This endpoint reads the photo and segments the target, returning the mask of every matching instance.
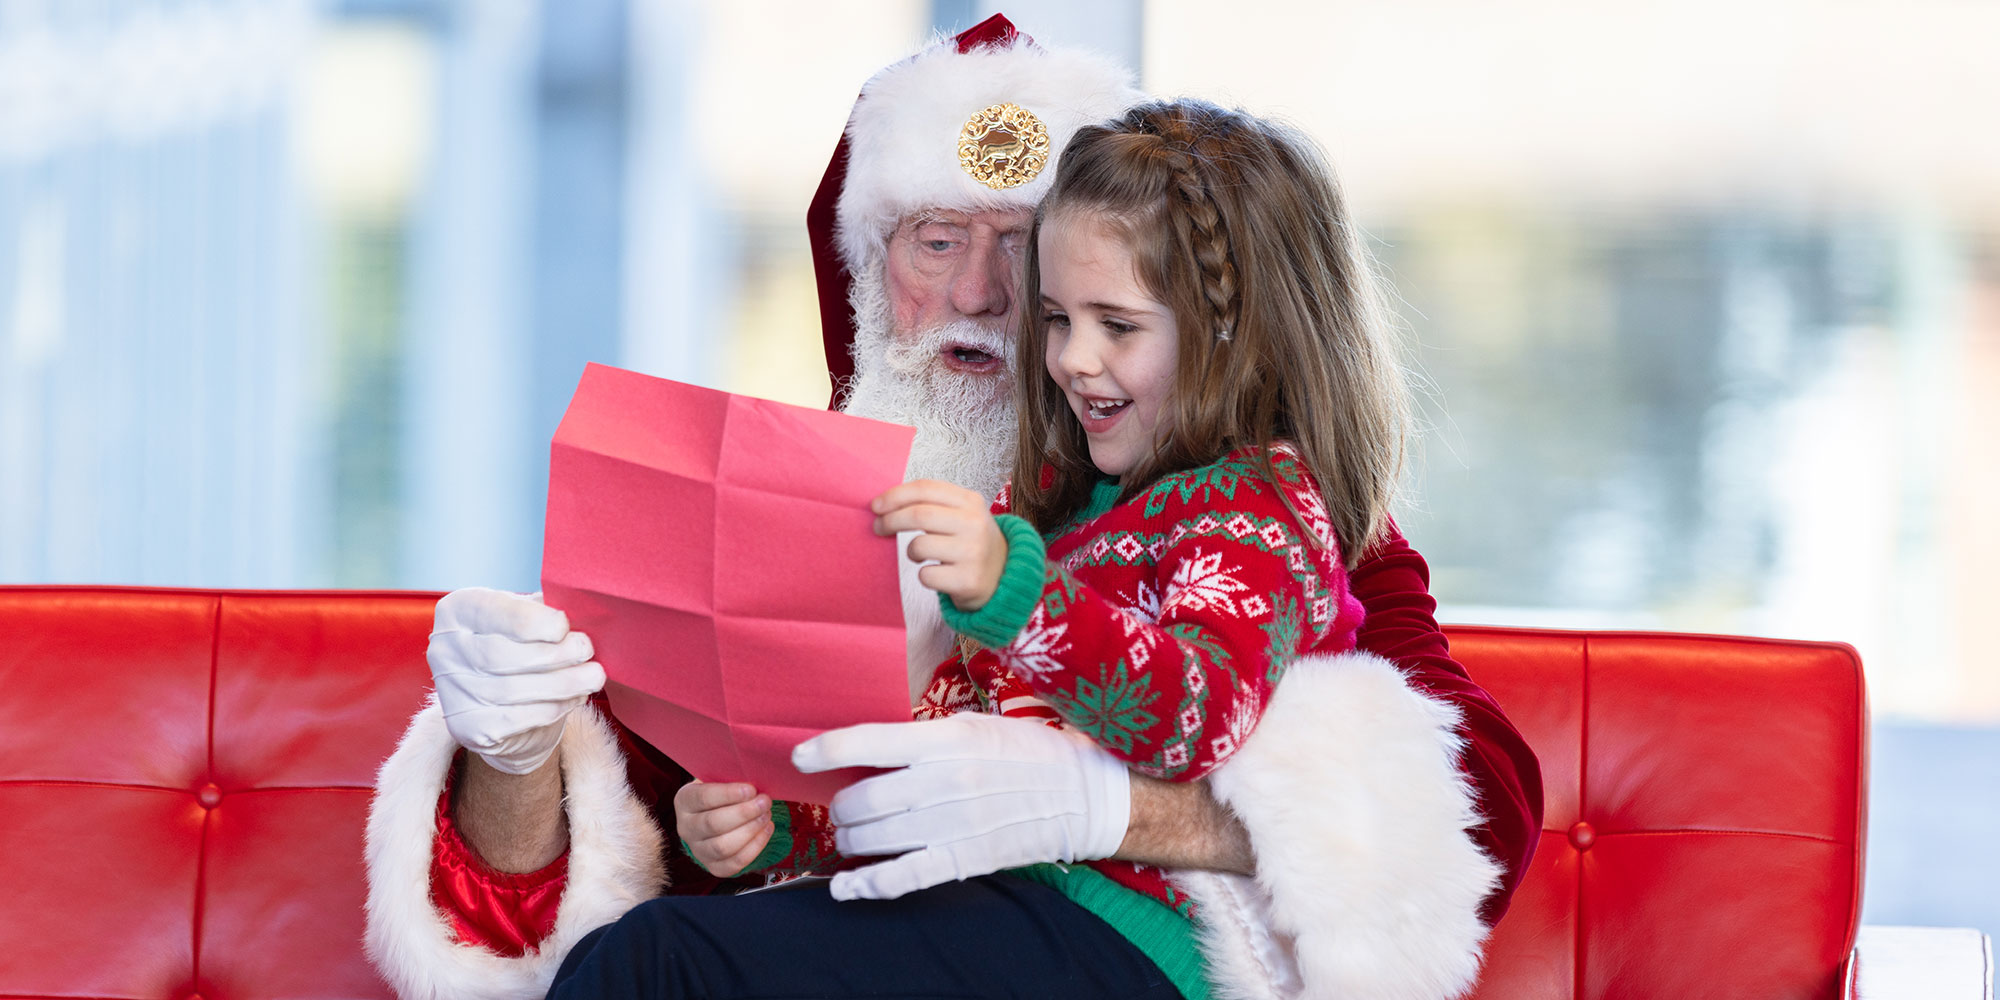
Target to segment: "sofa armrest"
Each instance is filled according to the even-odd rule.
[[[1849,996],[1859,1000],[1993,1000],[1993,964],[1990,938],[1977,929],[1879,926],[1862,926],[1857,937]]]

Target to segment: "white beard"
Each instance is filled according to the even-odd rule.
[[[1011,392],[1013,361],[1005,336],[964,320],[900,341],[890,333],[889,311],[876,268],[870,268],[877,280],[856,279],[854,304],[857,326],[854,348],[856,375],[848,385],[843,412],[916,427],[905,479],[940,479],[975,490],[990,500],[1010,474],[1017,435]],[[924,587],[917,577],[918,564],[899,556],[897,561],[906,628],[906,668],[913,706],[929,684],[936,666],[950,654],[955,634],[942,621],[936,594]],[[974,346],[1002,360],[999,372],[973,375],[948,368],[941,361],[941,350],[951,342]],[[915,532],[902,532],[898,538],[898,553],[905,552]]]
[[[913,340],[894,338],[885,322],[859,322],[854,349],[857,371],[842,409],[850,414],[913,426],[916,430],[907,471],[908,479],[938,479],[956,483],[992,499],[1011,471],[1017,432],[1011,390],[1013,358],[1004,336],[965,320],[927,331]],[[1000,359],[1002,369],[990,375],[955,371],[941,363],[941,351],[952,342],[973,345]]]

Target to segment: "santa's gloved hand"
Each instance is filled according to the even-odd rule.
[[[890,899],[926,887],[1034,863],[1109,858],[1122,843],[1130,816],[1130,775],[1122,763],[1081,736],[1033,720],[963,713],[943,719],[904,723],[858,725],[828,732],[798,745],[792,761],[804,773],[854,766],[899,768],[859,781],[838,793],[830,804],[839,848],[848,855],[900,854],[894,859],[836,875],[830,888],[835,899]]]
[[[570,631],[566,614],[541,603],[540,597],[475,587],[453,591],[438,601],[427,657],[447,727],[455,740],[500,771],[518,775],[532,772],[548,760],[560,741],[565,718],[605,684],[605,676],[586,634]]]

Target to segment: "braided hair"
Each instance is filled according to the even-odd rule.
[[[1236,277],[1227,228],[1220,211],[1191,155],[1175,148],[1164,157],[1165,165],[1170,172],[1172,185],[1170,196],[1179,210],[1166,213],[1176,227],[1176,239],[1188,247],[1199,274],[1203,299],[1209,310],[1212,330],[1219,340],[1228,340],[1236,317]]]
[[[1148,291],[1173,311],[1179,333],[1177,370],[1164,433],[1153,454],[1121,479],[1128,497],[1168,474],[1205,465],[1242,447],[1292,442],[1321,487],[1337,538],[1316,541],[1340,545],[1350,569],[1387,524],[1389,502],[1401,470],[1409,403],[1376,282],[1329,169],[1310,140],[1282,125],[1197,100],[1140,104],[1115,121],[1080,129],[1063,154],[1051,192],[1039,208],[1028,245],[1017,351],[1020,440],[1013,483],[1013,507],[1043,531],[1052,531],[1081,510],[1097,477],[1083,433],[1043,366],[1047,332],[1040,310],[1039,237],[1044,226],[1087,216],[1125,241]]]

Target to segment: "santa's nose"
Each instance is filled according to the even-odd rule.
[[[975,237],[951,285],[951,303],[955,311],[965,317],[975,319],[1003,319],[1010,313],[1013,281],[1012,261],[1002,249],[998,240],[990,237]]]

